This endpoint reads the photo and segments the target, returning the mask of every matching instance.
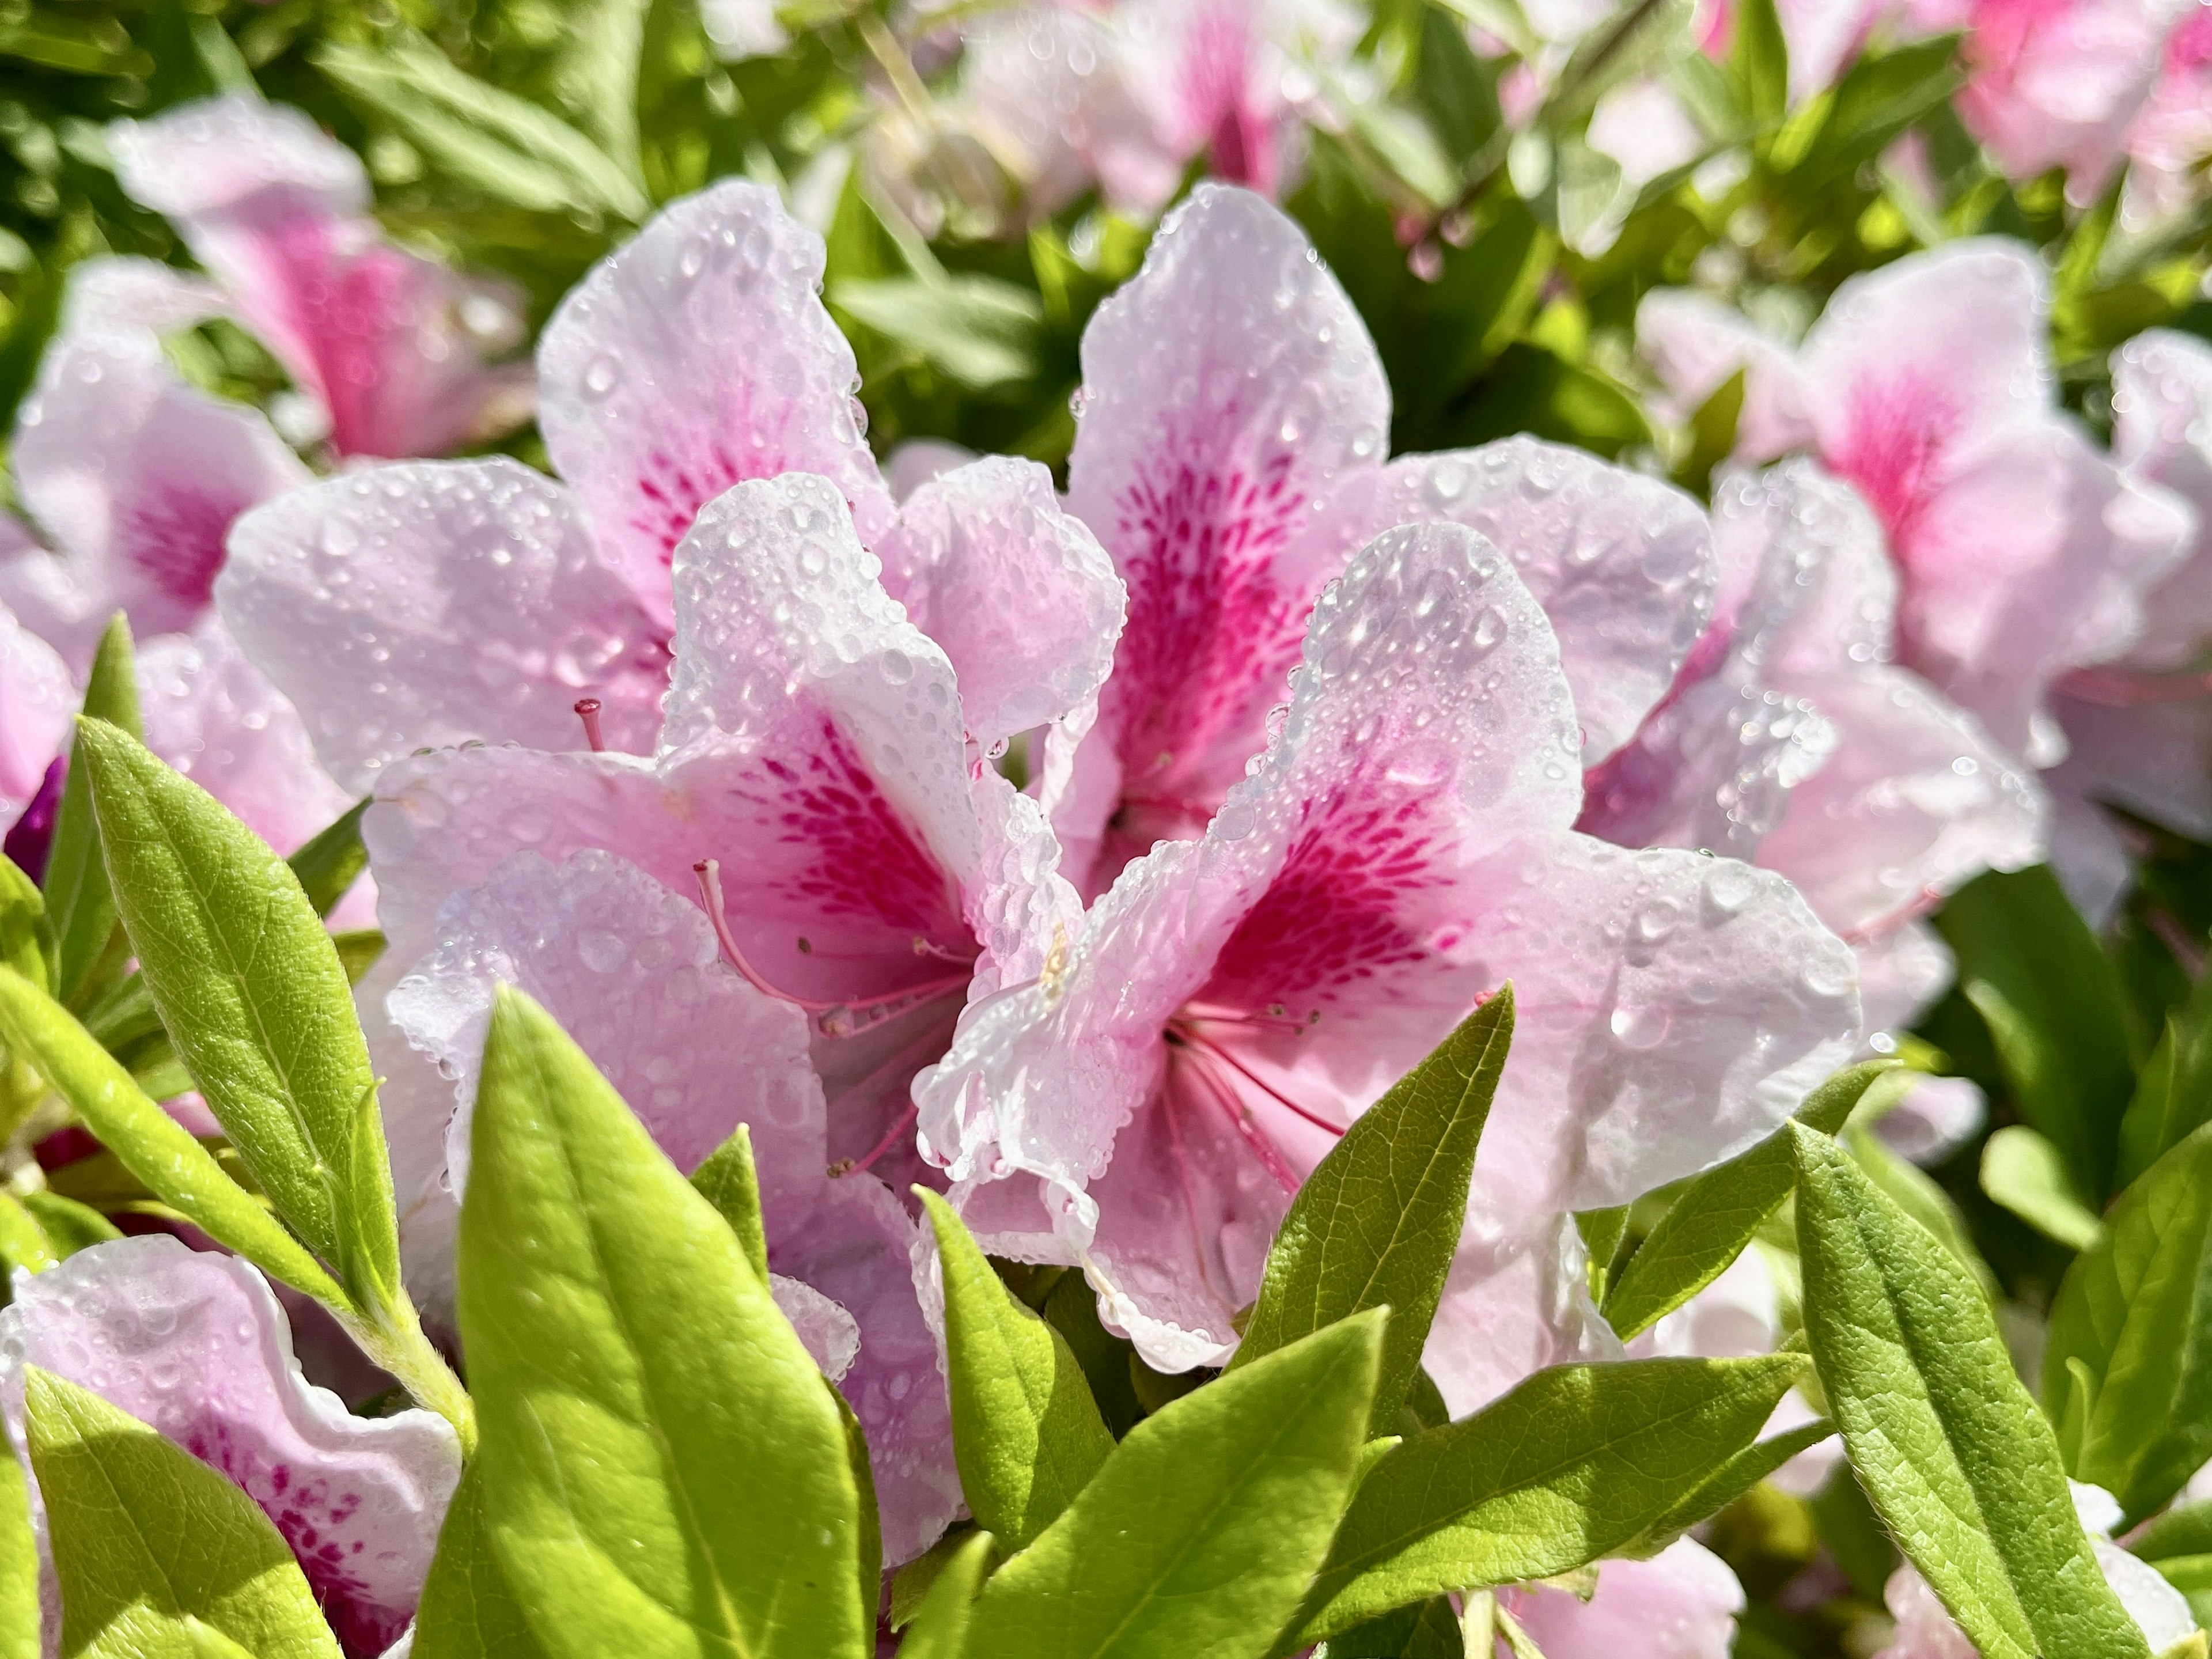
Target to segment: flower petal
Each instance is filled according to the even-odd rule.
[[[132,256],[94,256],[70,268],[60,331],[64,336],[89,331],[143,330],[157,336],[191,327],[228,309],[221,291],[211,283],[150,258]]]
[[[1611,1360],[1623,1357],[1622,1346],[1597,1310],[1589,1293],[1585,1250],[1571,1216],[1522,1216],[1497,1210],[1477,1192],[1455,1255],[1422,1360],[1455,1420],[1480,1410],[1540,1370],[1556,1364]]]
[[[539,340],[540,425],[556,468],[577,489],[607,555],[642,592],[652,592],[700,507],[737,482],[804,470],[830,477],[871,544],[888,527],[891,501],[853,417],[851,395],[859,382],[853,353],[818,299],[826,257],[820,238],[787,216],[771,189],[733,179],[672,204],[568,295]]]
[[[60,750],[80,700],[61,658],[45,641],[22,627],[10,611],[0,605],[0,815],[11,823],[40,790],[47,769]]]
[[[1711,296],[1684,289],[1654,289],[1641,301],[1636,316],[1637,343],[1671,394],[1660,412],[1671,422],[1685,422],[1740,368],[1745,373],[1744,393],[1736,430],[1735,455],[1749,462],[1771,459],[1809,444],[1814,434],[1808,408],[1814,398],[1787,346],[1748,322],[1740,312]]]
[[[1733,1648],[1736,1615],[1746,1606],[1743,1589],[1728,1564],[1686,1536],[1648,1559],[1607,1559],[1598,1565],[1596,1587],[1587,1601],[1569,1589],[1539,1586],[1504,1592],[1501,1601],[1547,1659],[1612,1659],[1631,1651],[1649,1659],[1727,1659]]]
[[[137,654],[137,679],[147,747],[207,791],[279,852],[291,853],[344,812],[353,798],[319,765],[304,724],[291,703],[246,659],[217,620],[210,617],[190,635],[162,635],[143,643]]]
[[[2188,667],[2212,631],[2212,346],[2175,331],[2152,330],[2137,336],[2113,355],[2114,459],[2129,475],[2172,490],[2189,501],[2198,514],[2198,532],[2186,561],[2153,591],[2146,603],[2145,629],[2128,660],[2143,668]]]
[[[1062,513],[1047,470],[1035,463],[1000,456],[969,464],[922,483],[903,501],[896,525],[880,543],[884,588],[905,606],[909,619],[943,648],[957,672],[967,732],[983,746],[1060,719],[1097,693],[1111,665],[1126,608],[1126,592],[1104,550],[1080,520]]]
[[[1668,689],[1711,613],[1718,574],[1708,520],[1695,501],[1667,484],[1609,465],[1585,453],[1522,435],[1473,450],[1401,458],[1388,468],[1371,519],[1377,525],[1449,521],[1474,528],[1510,557],[1552,622],[1583,731],[1583,763],[1592,766],[1625,744]]]
[[[842,1305],[801,1280],[771,1273],[769,1284],[773,1298],[828,1380],[838,1383],[850,1370],[861,1344],[857,1322]]]
[[[420,749],[475,739],[555,750],[582,746],[576,701],[592,696],[608,745],[637,754],[653,750],[669,669],[665,631],[618,574],[605,565],[568,490],[514,461],[498,456],[483,461],[404,463],[325,480],[264,504],[238,520],[216,593],[225,620],[243,645],[303,710],[326,763],[353,788],[366,788],[380,768]]]
[[[287,1539],[349,1654],[376,1656],[396,1639],[412,1615],[462,1463],[458,1442],[444,1419],[415,1408],[374,1420],[351,1416],[334,1395],[305,1382],[294,1359],[288,1326],[266,1282],[252,1266],[229,1255],[191,1251],[174,1237],[155,1234],[93,1245],[40,1275],[18,1277],[13,1304],[0,1314],[0,1350],[10,1430],[21,1442],[23,1365],[40,1364],[98,1393],[240,1485]]]
[[[125,608],[139,635],[188,629],[207,611],[230,524],[246,508],[308,481],[308,473],[257,412],[216,399],[184,383],[167,365],[155,337],[135,331],[64,337],[49,350],[19,425],[12,456],[21,501],[66,556],[69,586],[82,596],[71,606],[14,583],[6,596],[25,621],[72,659],[87,658],[110,609]]]
[[[1384,459],[1389,407],[1381,363],[1354,308],[1292,222],[1255,196],[1220,186],[1201,186],[1156,234],[1141,272],[1096,313],[1083,337],[1084,409],[1070,465],[1070,509],[1097,532],[1129,586],[1129,616],[1092,739],[1115,750],[1126,769],[1122,795],[1163,834],[1193,836],[1265,743],[1264,716],[1283,696],[1313,599],[1351,554],[1361,520],[1352,499]],[[1139,851],[1153,833],[1147,823],[1133,838]]]

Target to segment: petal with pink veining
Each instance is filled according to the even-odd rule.
[[[885,589],[905,606],[909,619],[943,648],[958,675],[962,708],[969,735],[982,746],[1060,719],[1097,693],[1108,673],[1126,611],[1126,593],[1111,562],[1085,526],[1061,511],[1047,470],[1035,463],[996,456],[958,467],[921,484],[902,503],[896,525],[878,544]]]
[[[1387,469],[1371,517],[1376,526],[1437,521],[1465,523],[1510,557],[1553,624],[1583,735],[1583,763],[1592,765],[1620,747],[1668,689],[1711,613],[1717,573],[1705,514],[1680,491],[1577,451],[1523,436],[1470,450],[1401,458]]]
[[[545,329],[538,347],[542,430],[556,467],[579,492],[608,556],[649,592],[702,507],[738,482],[801,470],[829,477],[849,505],[864,541],[874,542],[891,518],[890,497],[854,422],[850,397],[859,383],[854,356],[818,298],[826,258],[820,238],[790,217],[769,188],[732,179],[670,205],[572,291]]]
[[[46,617],[32,608],[35,598],[12,587],[8,596],[24,618],[70,656],[89,650],[111,608],[125,608],[140,635],[188,629],[207,611],[232,520],[249,507],[309,481],[306,470],[258,414],[189,387],[167,364],[156,339],[138,331],[65,337],[49,350],[18,426],[12,457],[21,501],[65,556],[70,586],[86,599],[72,614]]]
[[[1351,554],[1360,520],[1352,500],[1384,458],[1389,406],[1380,362],[1355,310],[1294,223],[1255,196],[1206,185],[1162,226],[1139,276],[1099,308],[1085,333],[1083,412],[1070,465],[1070,508],[1098,534],[1129,586],[1129,615],[1092,742],[1112,748],[1123,769],[1121,856],[1144,849],[1154,835],[1194,836],[1265,742],[1264,715],[1283,699],[1313,599]],[[1085,824],[1062,831],[1076,840],[1097,831]]]
[[[600,554],[568,490],[504,457],[482,462],[407,462],[323,481],[254,508],[234,525],[216,597],[228,626],[303,712],[326,763],[352,787],[366,787],[380,768],[419,749],[476,739],[553,750],[586,746],[575,703],[592,697],[606,745],[636,754],[653,750],[669,667],[665,629]]]
[[[292,1548],[347,1652],[357,1659],[382,1653],[411,1619],[462,1462],[454,1433],[441,1418],[414,1408],[374,1420],[353,1417],[333,1395],[307,1383],[298,1372],[283,1313],[258,1270],[235,1257],[194,1251],[164,1234],[94,1244],[40,1275],[19,1277],[13,1304],[0,1314],[0,1354],[10,1428],[21,1439],[22,1366],[38,1364],[98,1393],[237,1482],[264,1510]]]

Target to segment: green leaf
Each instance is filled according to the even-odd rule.
[[[465,1466],[444,1519],[416,1616],[413,1659],[544,1659],[545,1650],[532,1634],[523,1606],[495,1555],[483,1515],[483,1464],[477,1460]]]
[[[1757,131],[1763,131],[1778,125],[1787,112],[1789,99],[1789,63],[1787,44],[1774,0],[1742,0],[1732,15],[1733,36],[1729,66],[1738,89],[1742,106]]]
[[[2162,1506],[2212,1455],[2212,1125],[2206,1125],[2161,1158],[2118,1202],[2100,1238],[2084,1249],[2069,1269],[2052,1305],[2045,1358],[2044,1394],[2059,1409],[2060,1443],[2074,1478],[2106,1487],[2133,1522]]]
[[[2125,1187],[2200,1126],[2212,1120],[2212,973],[2199,977],[2184,1006],[2167,1016],[2163,1033],[2140,1075],[2120,1127],[2116,1186]]]
[[[1468,1647],[1460,1620],[1446,1598],[1436,1597],[1355,1626],[1328,1638],[1325,1659],[1460,1659],[1471,1651],[1479,1653],[1479,1659],[1493,1659],[1493,1653]]]
[[[2212,1502],[2203,1502],[2171,1510],[2154,1519],[2125,1546],[2130,1552],[2153,1565],[2190,1601],[2191,1609],[2200,1626],[2212,1626]]]
[[[967,1502],[979,1525],[998,1535],[1008,1554],[1024,1548],[1066,1508],[1115,1449],[1077,1359],[1060,1334],[1009,1293],[956,1213],[933,1192],[916,1188],[938,1242],[945,1287],[945,1323],[956,1457]]]
[[[581,1051],[534,1002],[502,986],[491,1018],[472,1127],[472,1164],[459,1230],[459,1313],[482,1432],[483,1515],[492,1554],[549,1656],[746,1655],[750,1659],[855,1659],[872,1651],[875,1606],[857,1593],[866,1533],[842,1418],[817,1369],[721,1216],[676,1170]]]
[[[1747,1359],[1660,1359],[1562,1366],[1542,1370],[1477,1414],[1407,1440],[1363,1482],[1285,1651],[1434,1595],[1553,1576],[1585,1565],[1633,1541],[1750,1443],[1804,1364],[1797,1355]]]
[[[349,97],[389,125],[436,170],[495,200],[541,214],[604,214],[635,224],[651,210],[641,185],[602,149],[548,110],[465,73],[427,45],[375,48],[325,42],[310,54],[316,67]]]
[[[1840,1139],[1855,1162],[1879,1189],[1911,1219],[1936,1238],[1973,1278],[1986,1297],[1994,1304],[1999,1291],[1994,1274],[1976,1249],[1967,1222],[1948,1194],[1929,1174],[1889,1149],[1877,1135],[1855,1125],[1848,1127]]]
[[[296,876],[271,850],[210,796],[112,726],[80,721],[77,754],[89,777],[111,882],[149,993],[198,1089],[263,1190],[302,1239],[337,1267],[339,1279],[365,1309],[391,1306],[400,1295],[395,1209],[372,1072],[343,967]]]
[[[98,986],[94,972],[103,966],[118,916],[102,859],[87,769],[73,753],[57,813],[44,885],[46,909],[54,933],[58,957],[56,994],[66,1005],[78,1007]],[[83,707],[83,714],[138,737],[142,731],[131,638],[126,619],[118,612],[101,637],[91,667]]]
[[[362,820],[372,799],[366,796],[289,855],[287,861],[317,915],[326,916],[367,868],[368,858],[361,831]]]
[[[722,1217],[741,1244],[755,1275],[765,1284],[769,1273],[765,1229],[748,1125],[742,1124],[691,1174],[691,1183]]]
[[[2094,1659],[2143,1659],[2147,1644],[2105,1582],[2075,1513],[2054,1436],[2018,1378],[1979,1285],[1939,1243],[1911,1220],[1828,1137],[1793,1127],[1798,1161],[1797,1220],[1807,1332],[1822,1384],[1858,1475],[1890,1531],[1987,1659],[2033,1659],[2039,1652]]]
[[[2110,1194],[2120,1119],[2136,1085],[2120,989],[2110,962],[2046,866],[2014,872],[1985,874],[1955,894],[1937,915],[1937,925],[1957,957],[1960,988],[1987,1024],[2021,1116],[2058,1149],[2091,1204],[2100,1203]]]
[[[69,1197],[49,1191],[34,1191],[25,1194],[21,1201],[38,1224],[57,1256],[64,1258],[94,1244],[111,1241],[123,1237],[119,1230],[98,1212]]]
[[[155,1196],[226,1246],[276,1277],[341,1311],[351,1308],[346,1294],[300,1243],[258,1200],[224,1173],[212,1154],[138,1088],[118,1063],[60,1006],[14,970],[0,966],[0,1041],[35,1068],[98,1139]]]
[[[143,1424],[74,1384],[35,1366],[26,1368],[27,1444],[47,1512],[54,1563],[63,1596],[62,1653],[101,1659],[181,1659],[210,1650],[186,1628],[186,1620],[198,1620],[258,1659],[337,1659],[340,1650],[290,1549],[258,1506],[238,1486]]]
[[[1647,1557],[1664,1548],[1691,1527],[1711,1516],[1744,1496],[1794,1456],[1835,1434],[1835,1425],[1820,1419],[1750,1445],[1731,1457],[1617,1553]]]
[[[1674,473],[1676,483],[1703,500],[1710,495],[1712,473],[1734,453],[1744,396],[1747,372],[1741,368],[1715,389],[1694,411],[1688,424],[1689,448]]]
[[[975,390],[988,390],[1034,379],[1038,374],[1042,303],[1027,289],[981,274],[953,274],[927,280],[915,277],[848,278],[833,284],[828,295],[833,307],[892,342],[910,349],[957,383]]]
[[[44,989],[51,989],[52,970],[46,949],[52,934],[46,921],[44,898],[36,884],[10,860],[0,854],[0,962],[27,977]]]
[[[1135,1427],[1059,1520],[990,1578],[972,1615],[965,1659],[1256,1659],[1267,1652],[1322,1559],[1354,1485],[1381,1357],[1384,1311],[1372,1310],[1328,1328],[1189,1394]]]
[[[10,1275],[16,1268],[36,1274],[58,1264],[63,1254],[55,1249],[37,1219],[17,1195],[0,1188],[0,1275]]]
[[[1746,1152],[1691,1180],[1621,1270],[1605,1297],[1602,1311],[1618,1334],[1629,1340],[1683,1304],[1723,1273],[1789,1195],[1795,1180],[1794,1151],[1786,1127]],[[1876,1079],[1896,1069],[1894,1061],[1872,1060],[1848,1067],[1814,1089],[1800,1108],[1795,1120],[1827,1134],[1837,1133]]]
[[[28,1482],[21,1462],[11,1451],[0,1460],[0,1659],[42,1659],[42,1620],[39,1583],[40,1569],[38,1546],[31,1518]]]
[[[1504,123],[1496,90],[1496,70],[1474,55],[1462,24],[1434,5],[1421,8],[1419,66],[1413,91],[1445,152],[1462,173],[1498,133]]]
[[[987,1530],[967,1534],[936,1577],[915,1613],[899,1651],[899,1659],[963,1659],[975,1602],[988,1568],[994,1540]]]
[[[1996,1130],[1984,1146],[1978,1179],[1984,1193],[1992,1200],[2070,1249],[2081,1250],[2093,1244],[2103,1233],[2103,1223],[2075,1187],[2062,1154],[2046,1138],[2024,1124],[2012,1124]]]
[[[1415,1372],[1462,1234],[1478,1145],[1512,1040],[1516,1001],[1509,981],[1356,1121],[1301,1186],[1269,1250],[1256,1304],[1229,1370],[1232,1371],[1353,1313],[1388,1304],[1392,1310],[1370,1432],[1392,1429]]]

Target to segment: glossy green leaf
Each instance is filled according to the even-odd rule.
[[[1257,1659],[1269,1651],[1322,1559],[1353,1486],[1380,1362],[1384,1312],[1375,1310],[1327,1328],[1187,1395],[1135,1427],[1069,1508],[1033,1544],[993,1575],[972,1614],[965,1659]]]
[[[35,1366],[26,1370],[27,1446],[48,1516],[53,1559],[63,1595],[62,1650],[66,1659],[181,1659],[207,1651],[185,1622],[197,1620],[258,1659],[337,1659],[339,1648],[289,1547],[253,1501],[232,1481],[96,1395]]]
[[[815,1366],[722,1218],[670,1163],[586,1056],[534,1002],[503,986],[492,1016],[472,1125],[471,1171],[459,1224],[458,1310],[482,1430],[483,1517],[492,1555],[547,1656],[747,1656],[747,1659],[856,1659],[872,1651],[875,1605],[858,1593],[866,1537],[843,1419]]]
[[[111,881],[147,987],[182,1060],[245,1164],[288,1223],[325,1260],[362,1307],[382,1308],[400,1294],[395,1211],[373,1074],[345,972],[297,877],[280,857],[203,790],[111,726],[81,721],[77,751],[90,781]]]
[[[1617,1553],[1645,1557],[1664,1548],[1690,1528],[1735,1503],[1794,1456],[1835,1434],[1834,1424],[1820,1419],[1753,1443],[1729,1458]]]
[[[286,860],[317,915],[326,915],[354,885],[368,864],[360,826],[371,799],[363,797],[331,823],[292,853]]]
[[[1987,1659],[2033,1659],[2039,1652],[2100,1659],[2143,1659],[2147,1644],[2105,1582],[2075,1513],[2053,1433],[2016,1376],[1980,1286],[1949,1252],[1896,1206],[1832,1139],[1793,1127],[1799,1169],[1796,1207],[1807,1333],[1824,1389],[1859,1477],[1889,1529]]]
[[[96,990],[95,970],[103,970],[118,916],[103,863],[87,772],[73,756],[57,811],[44,883],[45,904],[57,946],[57,998],[70,1006],[80,1006],[88,991]],[[118,612],[101,637],[89,673],[82,712],[137,737],[142,732],[131,637],[126,619]]]
[[[738,1240],[757,1277],[766,1282],[769,1271],[765,1229],[748,1125],[743,1124],[698,1166],[690,1177],[692,1185],[714,1206]]]
[[[46,945],[51,935],[46,919],[44,898],[36,884],[10,860],[0,854],[0,963],[27,976],[43,989],[51,989],[51,968]]]
[[[2062,1154],[2047,1139],[2026,1125],[2014,1124],[1999,1128],[1984,1144],[1979,1168],[1979,1182],[1985,1195],[2051,1238],[2076,1251],[2087,1248],[2102,1235],[2103,1223],[2076,1188]]]
[[[31,1517],[29,1485],[20,1460],[12,1454],[0,1458],[0,1659],[42,1659],[42,1620],[40,1591],[40,1558]]]
[[[35,1217],[15,1194],[0,1188],[0,1277],[10,1276],[16,1268],[36,1274],[58,1264],[63,1254],[56,1250]]]
[[[1936,1239],[1973,1278],[1986,1296],[1995,1302],[1998,1288],[1993,1273],[1977,1250],[1967,1221],[1947,1192],[1928,1173],[1890,1149],[1879,1136],[1854,1124],[1839,1138],[1854,1161],[1874,1184],[1908,1217]]]
[[[2136,1083],[2118,981],[2106,956],[2047,866],[2014,872],[1985,874],[1953,896],[1936,920],[1957,957],[1960,988],[1985,1022],[2023,1119],[2056,1146],[2093,1206],[2107,1196],[2117,1157],[2118,1126]]]
[[[2067,1273],[2051,1309],[2043,1388],[2059,1424],[2059,1443],[2074,1478],[2106,1487],[2133,1522],[2160,1508],[2212,1455],[2212,1126],[2208,1124],[2163,1156],[2123,1195],[2108,1218],[2103,1237],[2081,1252]]]
[[[1788,1196],[1796,1178],[1792,1146],[1786,1128],[1690,1182],[1625,1265],[1606,1294],[1602,1312],[1623,1340],[1632,1338],[1686,1303],[1725,1271]],[[1796,1120],[1828,1134],[1838,1131],[1875,1080],[1896,1068],[1894,1061],[1874,1060],[1848,1067],[1817,1087],[1801,1106]]]
[[[26,1194],[21,1201],[36,1220],[58,1257],[65,1258],[82,1249],[123,1237],[119,1230],[102,1214],[79,1201],[54,1192],[40,1190]]]
[[[592,141],[540,106],[468,75],[426,45],[384,50],[327,42],[313,52],[314,65],[349,97],[391,125],[438,172],[501,203],[538,213],[605,215],[635,223],[643,218],[650,206],[639,183]]]
[[[465,1468],[441,1526],[438,1543],[416,1614],[412,1659],[545,1659],[545,1650],[532,1634],[522,1605],[493,1552],[483,1515],[482,1462],[471,1462]]]
[[[2199,977],[2185,1004],[2168,1016],[2163,1033],[2138,1077],[2136,1089],[2122,1121],[2116,1186],[2130,1184],[2167,1151],[2212,1118],[2212,973]]]
[[[1749,1444],[1803,1365],[1800,1356],[1725,1360],[1665,1359],[1561,1366],[1539,1372],[1479,1413],[1407,1441],[1364,1481],[1304,1608],[1292,1649],[1431,1595],[1566,1573],[1630,1544]]]
[[[59,1006],[15,971],[0,966],[0,1040],[39,1072],[106,1147],[155,1195],[216,1239],[275,1277],[340,1310],[350,1306],[344,1291],[264,1205],[225,1174],[212,1154],[138,1088],[118,1064]]]
[[[956,1454],[963,1493],[978,1524],[998,1535],[1008,1554],[1024,1548],[1066,1509],[1115,1449],[1077,1359],[1060,1334],[1009,1293],[956,1213],[933,1192],[916,1188],[938,1243],[945,1295],[945,1319]]]
[[[1512,1040],[1516,1003],[1510,981],[1353,1123],[1299,1188],[1268,1252],[1258,1298],[1230,1370],[1233,1370],[1354,1312],[1386,1304],[1392,1309],[1370,1431],[1391,1429],[1416,1370],[1462,1231],[1477,1147]]]
[[[1787,111],[1789,98],[1789,58],[1787,42],[1774,0],[1742,0],[1730,15],[1734,38],[1729,51],[1729,66],[1747,115],[1758,131],[1764,131],[1779,123]]]
[[[963,1659],[974,1606],[990,1563],[994,1540],[987,1530],[965,1534],[932,1583],[915,1613],[899,1653],[899,1659]]]

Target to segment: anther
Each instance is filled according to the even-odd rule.
[[[601,701],[594,697],[585,697],[574,703],[574,711],[580,720],[590,750],[595,753],[605,752],[605,747],[600,724]]]

